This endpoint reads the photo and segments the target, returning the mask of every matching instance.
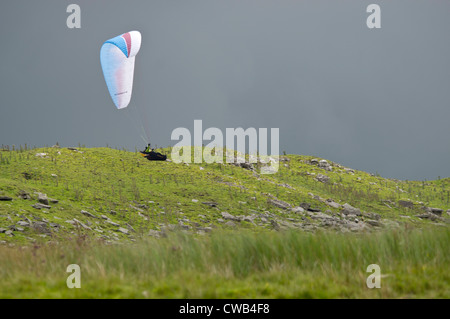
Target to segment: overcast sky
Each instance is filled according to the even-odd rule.
[[[141,125],[147,128],[153,145],[175,145],[169,138],[176,127],[187,127],[193,132],[194,119],[202,119],[204,128],[251,127],[280,128],[280,150],[292,154],[314,155],[357,169],[380,174],[384,177],[407,179],[433,179],[450,176],[450,1],[406,0],[387,1],[249,0],[197,0],[121,1],[46,0],[34,1],[13,0],[0,3],[0,144],[54,145],[58,141],[62,147],[75,145],[124,147],[132,150],[145,147],[141,136]],[[141,50],[137,56],[132,100],[128,110],[117,110],[108,93],[99,61],[100,47],[105,40],[131,30],[139,30],[143,36]],[[381,5],[381,29],[368,29],[366,8],[371,2]],[[81,6],[81,29],[68,29],[66,8],[72,2]]]

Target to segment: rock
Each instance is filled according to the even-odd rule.
[[[0,228],[0,233],[4,233],[8,230],[7,229],[3,228]]]
[[[121,227],[120,226],[117,230],[117,231],[127,235],[129,234],[129,230]]]
[[[67,147],[68,150],[77,151],[78,151],[78,149],[74,147]]]
[[[48,229],[48,224],[45,222],[33,222],[33,223],[31,226],[33,230],[39,233],[48,234],[52,233],[51,232],[49,228]]]
[[[14,234],[12,230],[8,230],[4,232],[6,236],[7,235],[10,236],[14,236]]]
[[[371,212],[367,213],[363,213],[363,216],[370,219],[379,220],[381,219],[381,216],[379,214]]]
[[[318,163],[318,167],[322,168],[328,171],[332,171],[332,167],[331,166],[328,162],[329,161],[324,160],[320,160]]]
[[[114,222],[110,220],[106,220],[106,222],[114,226],[119,227],[120,225],[119,224]]]
[[[154,230],[151,229],[151,231],[150,229],[148,235],[156,238],[160,238],[162,236],[162,232]]]
[[[88,230],[92,230],[91,228],[80,221],[74,218],[73,221],[74,221],[83,228]]]
[[[380,227],[384,225],[379,221],[375,220],[374,220],[366,220],[365,222],[370,225],[376,227]]]
[[[361,211],[359,209],[355,208],[349,204],[347,203],[345,203],[342,207],[341,213],[343,213],[345,215],[354,215],[358,216],[362,215]]]
[[[291,208],[291,205],[289,203],[276,199],[268,199],[268,203],[282,209],[287,209]]]
[[[300,203],[299,206],[305,210],[306,210],[310,209],[311,205],[312,204],[306,203]]]
[[[45,205],[49,205],[49,201],[47,196],[46,194],[38,193],[37,192],[38,198],[38,202],[43,204]]]
[[[330,179],[330,177],[326,175],[322,174],[317,174],[316,179],[316,180],[321,182],[324,183],[328,183]]]
[[[416,215],[414,216],[422,219],[431,219],[429,220],[434,221],[440,218],[438,215],[428,212],[427,213]]]
[[[31,199],[31,197],[29,193],[23,190],[22,189],[19,193],[18,197],[22,199],[27,200]]]
[[[229,220],[231,221],[227,221],[224,225],[232,227],[235,227],[236,225],[233,221]]]
[[[45,158],[47,155],[47,153],[36,153],[35,155],[36,157]]]
[[[29,223],[25,221],[19,221],[16,223],[20,226],[26,227],[30,226],[30,223]]]
[[[414,203],[410,201],[400,200],[399,199],[398,203],[400,206],[408,208],[414,208]]]
[[[294,213],[303,213],[305,211],[303,207],[298,206],[293,208],[290,210]]]
[[[336,208],[340,208],[341,206],[341,205],[335,202],[331,199],[328,199],[324,202],[331,207]]]
[[[240,221],[241,219],[239,217],[235,216],[232,215],[227,212],[222,212],[221,214],[222,216],[225,220]]]
[[[130,224],[126,223],[126,225],[129,230],[133,232],[137,232],[136,231]]]
[[[431,208],[431,213],[436,214],[434,215],[442,216],[443,210],[444,209],[435,208]]]
[[[335,219],[335,218],[331,216],[321,212],[317,212],[313,213],[309,213],[308,215],[313,219]]]
[[[214,202],[203,202],[201,203],[209,206],[212,207],[217,207],[218,205],[218,203]]]
[[[318,165],[319,161],[318,159],[311,159],[310,161],[311,165]]]
[[[101,218],[105,220],[106,220],[110,219],[105,215],[101,215]]]
[[[6,196],[0,196],[0,201],[12,201],[13,199],[13,198]]]
[[[270,222],[274,230],[279,231],[281,230],[281,228],[279,224],[274,220],[270,220]]]
[[[51,209],[51,206],[39,203],[35,203],[37,204],[32,205],[33,208],[38,209]]]
[[[192,199],[192,203],[193,202],[197,203],[199,201],[196,199]]]
[[[86,211],[82,210],[81,213],[82,214],[91,218],[97,218],[96,216]]]

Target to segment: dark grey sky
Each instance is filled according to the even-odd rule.
[[[153,144],[174,145],[170,138],[172,130],[178,127],[193,129],[193,119],[203,119],[203,127],[280,127],[280,151],[323,157],[350,167],[380,174],[385,177],[408,179],[432,179],[450,176],[450,18],[450,1],[408,0],[384,1],[252,0],[199,0],[119,1],[48,0],[32,1],[14,0],[0,3],[0,144],[53,145],[57,141],[63,146],[82,144],[89,146],[143,147],[139,132],[140,118],[144,119]],[[105,85],[99,60],[99,50],[105,40],[130,30],[139,30],[143,37],[141,50],[137,56],[133,94],[128,113],[115,109]],[[380,4],[382,12],[382,29],[369,30],[366,25],[366,7],[371,3]],[[81,6],[81,29],[68,29],[66,8],[72,2]]]

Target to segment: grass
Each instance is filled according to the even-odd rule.
[[[136,152],[106,148],[49,148],[31,149],[0,150],[0,196],[10,196],[12,201],[0,201],[0,288],[0,298],[308,298],[449,298],[449,239],[448,220],[450,177],[431,181],[401,181],[346,168],[333,162],[331,172],[310,163],[312,156],[294,155],[283,156],[277,174],[266,175],[229,164],[178,164],[171,162],[149,162]],[[378,214],[384,227],[372,227],[358,233],[342,233],[330,230],[307,213],[298,213],[273,206],[268,200],[275,197],[295,207],[305,202],[331,216],[341,216],[341,211],[326,204],[325,198],[340,204],[348,203],[368,214],[357,218],[364,222],[374,213]],[[82,289],[68,289],[66,285],[66,266],[76,263],[80,265],[82,273]],[[371,264],[379,264],[383,275],[381,289],[367,289],[366,284],[366,267]],[[50,209],[36,209],[32,207],[37,201],[36,191],[58,200]],[[435,207],[443,210],[442,217],[430,220],[416,217],[424,212],[422,206]],[[222,211],[237,216],[254,216],[253,221],[241,221],[230,227],[222,219]],[[16,228],[24,221],[46,223],[53,226],[44,233],[30,227]],[[273,221],[289,226],[287,231],[274,231]],[[169,237],[155,238],[148,235],[150,231],[167,231],[163,233]],[[324,184],[315,179],[318,174],[329,175],[330,181]],[[316,226],[317,231],[310,233],[298,226],[307,224]],[[399,200],[411,201],[413,208],[407,208],[398,204]],[[26,200],[18,197],[23,190],[33,198]],[[81,221],[88,229],[73,223],[74,219]],[[119,227],[128,230],[128,235],[118,231]],[[212,207],[202,202],[215,202]],[[6,229],[15,229],[12,235]]]
[[[86,240],[79,240],[58,245],[34,245],[19,249],[0,245],[0,275],[2,279],[0,298],[266,298],[450,298],[450,277],[448,273],[450,232],[447,227],[438,230],[428,229],[409,229],[385,231],[374,234],[340,234],[335,232],[303,233],[298,231],[257,233],[248,231],[228,232],[218,232],[200,239],[190,234],[177,233],[163,239],[148,239],[125,245],[106,245]],[[379,264],[382,276],[380,289],[370,289],[366,287],[366,267],[371,264]],[[69,289],[66,285],[66,269],[69,264],[78,264],[81,269],[81,289]]]

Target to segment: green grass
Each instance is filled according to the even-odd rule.
[[[255,233],[247,231],[231,232],[217,232],[200,240],[192,235],[179,233],[163,239],[149,239],[126,245],[106,245],[84,240],[69,242],[59,245],[36,245],[20,249],[3,246],[0,250],[0,275],[2,279],[0,298],[217,298],[450,298],[450,277],[448,273],[450,232],[447,227],[438,230],[424,229],[394,230],[369,234],[341,234],[333,232],[322,232],[311,234],[296,231]],[[81,289],[69,289],[66,285],[66,266],[76,263],[81,267]],[[371,264],[379,264],[382,276],[380,289],[369,289],[366,285],[366,267]]]
[[[171,162],[149,162],[136,152],[106,148],[80,148],[76,151],[63,148],[20,149],[0,151],[0,196],[11,196],[13,201],[0,201],[0,228],[8,229],[22,221],[41,221],[59,225],[44,234],[30,227],[23,227],[12,234],[0,233],[0,297],[87,298],[396,298],[449,298],[448,251],[449,234],[448,221],[450,178],[427,181],[401,181],[359,171],[350,172],[335,162],[331,172],[309,163],[313,156],[284,155],[277,174],[265,175],[228,164],[178,164]],[[275,207],[267,201],[273,196],[294,206],[307,202],[329,215],[340,216],[340,209],[328,206],[324,200],[330,198],[340,204],[348,203],[366,213],[377,213],[384,227],[370,227],[359,233],[341,233],[328,229],[307,213],[297,213]],[[73,263],[80,264],[82,271],[82,289],[66,288],[66,266]],[[368,289],[365,284],[367,276],[366,267],[374,263],[380,265],[383,276],[381,289]],[[60,201],[49,208],[39,210],[32,207],[37,202],[37,191]],[[237,216],[256,216],[253,222],[247,221],[235,222],[235,226],[228,226],[222,220],[222,211]],[[442,217],[433,220],[417,218],[423,213],[422,206],[443,208]],[[169,237],[157,239],[149,236],[149,230],[164,231]],[[288,224],[288,230],[277,232],[270,221]],[[129,231],[129,235],[118,232],[118,227],[103,220],[102,215]],[[398,206],[399,199],[414,202],[413,209]],[[330,177],[330,183],[319,183],[315,178],[320,173]],[[90,231],[66,221],[76,219],[89,226]],[[318,231],[306,233],[300,225],[314,225]],[[18,198],[20,191],[27,191],[33,199],[26,200]],[[363,222],[371,218],[365,215],[358,218]],[[216,202],[216,208],[201,202]],[[83,215],[82,210],[88,211],[94,218]],[[36,153],[46,153],[45,158],[37,157]]]

